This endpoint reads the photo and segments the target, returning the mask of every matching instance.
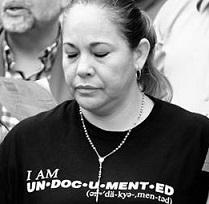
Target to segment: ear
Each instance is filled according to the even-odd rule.
[[[142,38],[134,52],[134,56],[135,64],[136,69],[138,69],[142,70],[147,59],[150,49],[150,45],[149,41],[145,38]]]

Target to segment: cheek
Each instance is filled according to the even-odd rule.
[[[65,58],[63,60],[63,68],[66,81],[68,85],[71,85],[75,76],[75,71],[73,67],[74,67],[73,65],[69,65],[69,64]]]
[[[111,72],[106,73],[105,82],[108,87],[112,89],[112,90],[109,91],[125,90],[125,87],[128,87],[134,82],[135,78],[135,72],[132,64],[131,63],[127,63],[123,62],[125,63],[118,64],[114,66],[111,67],[113,68],[109,71]]]
[[[132,74],[134,70],[133,71],[133,66],[130,62],[124,61],[120,59],[119,63],[111,64],[111,66],[107,67],[110,69],[106,69],[109,71],[104,70],[106,71],[107,78],[106,76],[107,80],[111,80],[113,84],[114,83],[121,83],[125,82],[127,78],[129,78],[131,74]]]
[[[70,71],[72,70],[67,70],[65,73],[65,79],[67,84],[68,84],[71,88],[75,77],[74,72]]]
[[[58,16],[61,12],[59,8],[56,7],[56,3],[55,5],[54,3],[55,6],[51,6],[53,5],[52,1],[51,3],[41,3],[35,7],[35,6],[31,9],[33,9],[33,14],[36,19],[41,21],[46,22],[51,21],[53,19],[58,18]]]
[[[122,88],[123,81],[122,77],[123,78],[120,73],[116,71],[118,69],[111,69],[111,70],[106,68],[106,69],[99,72],[97,72],[98,77],[100,81],[103,85],[105,87],[104,91],[105,91],[107,95],[112,95],[110,96],[117,95],[119,93]],[[115,66],[114,68],[116,68]]]

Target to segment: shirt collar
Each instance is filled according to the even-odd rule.
[[[199,12],[204,12],[207,7],[209,7],[209,0],[198,0],[197,4],[197,8]]]
[[[37,80],[41,78],[41,75],[46,74],[48,77],[51,70],[55,60],[59,44],[61,43],[61,33],[62,33],[61,29],[61,25],[60,24],[57,36],[54,42],[49,46],[44,49],[41,53],[39,58],[38,58],[41,62],[41,64],[40,71],[39,71],[28,78],[27,80]],[[3,42],[3,56],[5,71],[6,75],[8,72],[10,76],[11,73],[17,73],[22,76],[21,77],[21,78],[26,79],[23,72],[19,71],[15,71],[14,66],[15,66],[15,62],[14,53],[12,52],[12,48],[10,47],[8,43],[6,31],[4,31]]]

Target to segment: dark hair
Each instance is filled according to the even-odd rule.
[[[101,5],[104,9],[108,9],[111,15],[110,16],[111,21],[119,27],[123,36],[127,41],[131,49],[136,49],[141,39],[145,38],[149,41],[150,45],[150,50],[145,64],[142,70],[140,80],[138,81],[141,88],[146,94],[151,95],[155,97],[169,101],[172,99],[172,89],[170,84],[166,77],[154,67],[153,63],[154,53],[156,41],[156,34],[151,21],[147,14],[139,9],[135,4],[135,0],[72,0],[70,7],[77,3],[82,3],[86,4],[91,3]]]

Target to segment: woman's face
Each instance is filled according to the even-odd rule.
[[[93,111],[94,110],[101,110],[106,111],[118,105],[129,97],[130,91],[132,88],[137,86],[136,81],[134,61],[134,51],[130,50],[127,42],[123,37],[118,27],[108,19],[108,11],[99,7],[96,5],[87,5],[77,4],[79,5],[74,5],[68,13],[64,23],[64,28],[63,39],[64,43],[63,50],[64,61],[63,63],[65,75],[71,93],[80,105],[85,109]]]

